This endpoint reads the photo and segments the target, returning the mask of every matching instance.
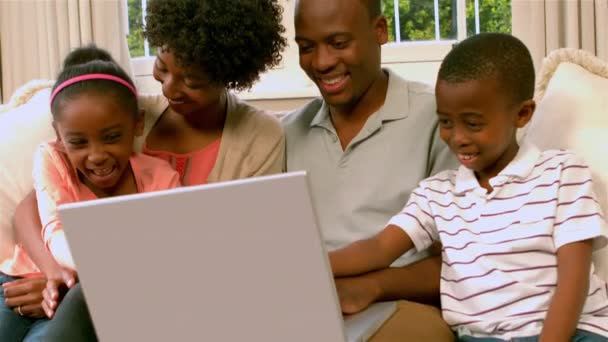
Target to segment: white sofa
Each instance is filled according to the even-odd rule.
[[[537,109],[531,121],[522,133],[522,139],[529,139],[542,149],[556,148],[573,150],[590,165],[594,182],[594,189],[603,210],[605,219],[608,212],[608,63],[584,51],[572,49],[561,49],[553,52],[543,61],[538,77],[535,95],[537,103]],[[608,247],[594,253],[595,271],[608,281]]]
[[[574,150],[590,164],[595,182],[595,189],[605,214],[608,211],[608,64],[584,51],[564,49],[554,52],[544,60],[540,71],[537,84],[536,97],[538,105],[536,113],[528,126],[520,132],[520,139],[530,139],[542,148],[562,148]],[[32,81],[19,89],[8,104],[0,107],[0,260],[4,260],[11,255],[14,242],[13,228],[11,223],[15,207],[30,190],[32,186],[31,173],[33,151],[39,143],[54,137],[48,103],[52,81]],[[597,272],[608,280],[608,248],[594,254]]]

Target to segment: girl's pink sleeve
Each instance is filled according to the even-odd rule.
[[[57,208],[60,204],[73,202],[77,201],[73,192],[69,191],[69,171],[59,153],[52,148],[49,144],[41,144],[35,154],[33,167],[34,189],[36,193],[39,213],[42,225],[42,236],[46,245],[58,263],[69,268],[75,269],[74,263],[71,255],[58,213]]]

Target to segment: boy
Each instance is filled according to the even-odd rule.
[[[593,341],[605,341],[608,336],[608,285],[592,273],[591,251],[606,245],[606,237],[601,234],[606,225],[594,196],[589,169],[571,153],[563,151],[541,151],[529,144],[518,145],[515,132],[526,125],[534,111],[534,70],[529,51],[518,39],[506,34],[479,34],[459,43],[446,57],[441,66],[436,85],[437,114],[440,122],[440,134],[462,165],[456,170],[442,172],[421,182],[402,211],[391,219],[386,228],[375,236],[330,253],[330,260],[335,276],[354,275],[385,267],[411,247],[421,251],[439,239],[442,243],[441,299],[443,317],[463,341],[478,341],[491,337],[503,340],[526,337],[543,341],[568,341],[574,336]]]

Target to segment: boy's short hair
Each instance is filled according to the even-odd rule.
[[[470,37],[455,45],[442,62],[438,75],[438,79],[452,83],[456,83],[497,77],[504,90],[515,104],[533,98],[535,82],[535,73],[532,59],[529,51],[522,41],[511,35],[500,33],[483,33]]]

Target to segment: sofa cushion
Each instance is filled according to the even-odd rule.
[[[51,124],[52,120],[49,107],[50,83],[45,87],[40,87],[40,82],[36,81],[27,84],[21,88],[32,90],[27,96],[22,98],[25,103],[10,102],[12,106],[0,115],[0,135],[1,139],[0,150],[0,206],[0,262],[12,256],[15,243],[12,221],[17,204],[27,195],[32,188],[33,181],[32,176],[32,168],[34,151],[41,142],[54,139],[55,135]],[[17,92],[21,97],[24,92]]]
[[[552,53],[543,62],[537,89],[537,109],[525,133],[524,139],[528,139],[542,149],[569,149],[584,159],[590,167],[594,183],[594,189],[605,216],[608,210],[608,64],[592,55],[581,50],[561,49]],[[608,279],[608,249],[604,248],[594,254],[594,260],[597,271],[603,278]]]

